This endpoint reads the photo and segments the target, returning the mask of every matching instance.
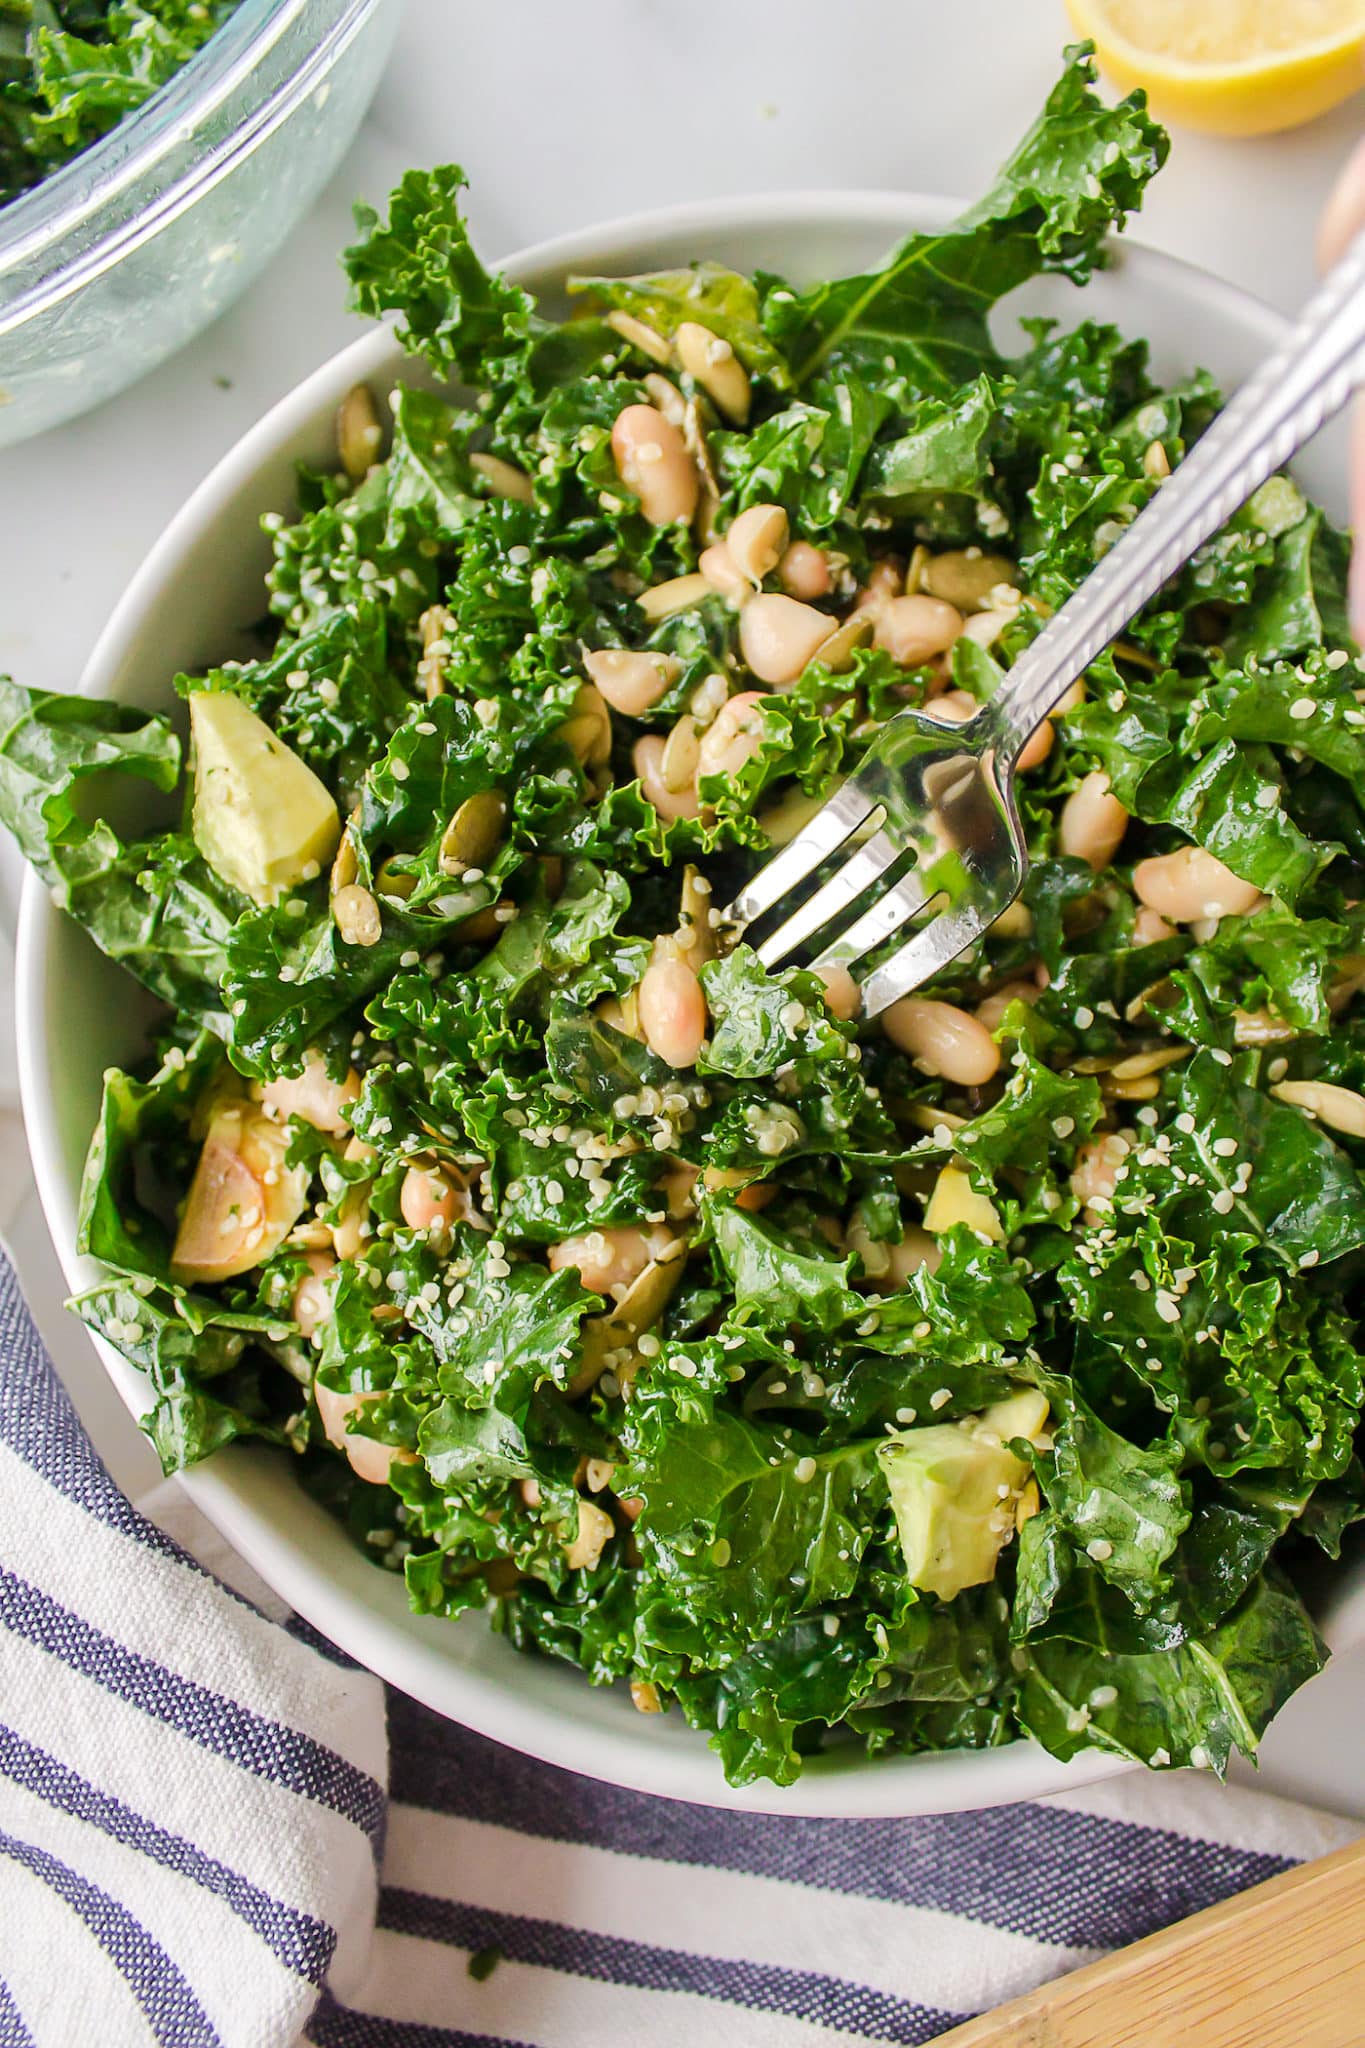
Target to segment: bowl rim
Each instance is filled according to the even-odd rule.
[[[699,1733],[687,1753],[660,1750],[650,1771],[624,1769],[615,1731],[604,1715],[599,1723],[561,1721],[506,1680],[458,1668],[445,1656],[439,1631],[403,1632],[373,1606],[352,1598],[335,1576],[292,1540],[283,1546],[256,1494],[251,1449],[235,1446],[179,1478],[211,1523],[292,1608],[368,1668],[450,1719],[549,1764],[629,1789],[698,1804],[796,1817],[869,1818],[961,1810],[1066,1792],[1135,1768],[1126,1758],[1092,1747],[1065,1764],[1024,1738],[994,1749],[840,1761],[835,1751],[811,1761],[794,1787],[725,1785],[717,1759]],[[403,354],[390,328],[371,329],[321,364],[255,422],[191,493],[155,541],[95,644],[78,685],[81,694],[103,693],[124,664],[148,608],[225,504],[351,383],[396,369]],[[959,211],[959,203],[940,194],[857,189],[746,195],[623,215],[527,246],[496,265],[515,282],[612,261],[612,250],[679,233],[751,232],[813,224],[887,229],[889,235],[942,225]],[[46,1096],[40,1052],[47,955],[61,915],[32,871],[24,878],[17,940],[15,986],[20,1090],[40,1200],[67,1283],[77,1289],[101,1269],[73,1251],[77,1190],[64,1175],[53,1099]],[[1289,324],[1262,300],[1190,263],[1125,238],[1116,248],[1137,275],[1173,281],[1193,305],[1214,303],[1269,349]],[[134,1416],[145,1406],[145,1378],[100,1337],[86,1333]]]
[[[0,291],[7,277],[36,262],[40,274],[0,307],[0,337],[9,334],[73,294],[162,231],[249,156],[317,89],[383,0],[343,0],[297,63],[212,146],[196,153],[148,203],[96,233],[89,246],[66,258],[61,253],[123,193],[154,177],[160,165],[184,147],[198,123],[244,88],[316,0],[241,0],[235,11],[173,76],[113,128],[27,192],[0,209]],[[47,253],[56,257],[48,269],[41,268]]]

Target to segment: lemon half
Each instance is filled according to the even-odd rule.
[[[1093,40],[1105,71],[1121,88],[1145,87],[1157,118],[1209,132],[1246,136],[1295,126],[1334,106],[1365,85],[1365,0],[1066,0],[1077,30]]]

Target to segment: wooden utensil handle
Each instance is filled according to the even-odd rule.
[[[1332,1855],[1289,1871],[949,2032],[935,2048],[1361,2048],[1365,2041],[1365,1841],[1364,1837]]]

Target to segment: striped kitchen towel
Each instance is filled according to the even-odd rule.
[[[515,1755],[390,1694],[290,1619],[264,1591],[248,1599],[237,1560],[215,1575],[121,1494],[100,1465],[51,1369],[0,1254],[0,2048],[503,2048],[594,2048],[624,2042],[691,2048],[701,2039],[748,2048],[929,2041],[962,2018],[1352,1837],[1355,1826],[1201,1779],[1127,1780],[1023,1808],[903,1821],[823,1822],[687,1808],[601,1786]]]

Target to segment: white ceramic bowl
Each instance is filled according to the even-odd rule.
[[[400,1578],[374,1568],[296,1482],[285,1455],[237,1445],[185,1477],[197,1504],[286,1601],[355,1658],[449,1717],[541,1759],[634,1789],[700,1803],[815,1816],[892,1816],[1003,1803],[1084,1783],[1126,1767],[1098,1751],[1063,1766],[1028,1742],[990,1751],[868,1761],[850,1746],[813,1761],[795,1788],[727,1789],[716,1757],[678,1715],[640,1717],[621,1688],[596,1691],[568,1666],[518,1655],[475,1613],[455,1622],[411,1615]],[[157,542],[101,638],[82,680],[83,691],[165,711],[172,706],[171,676],[224,658],[243,625],[259,616],[268,551],[257,524],[263,512],[290,508],[296,460],[330,461],[334,406],[358,378],[385,390],[405,367],[390,334],[378,329],[333,358],[273,409],[210,474]],[[21,1090],[42,1203],[69,1283],[76,1290],[96,1279],[94,1264],[74,1254],[77,1188],[105,1066],[135,1059],[150,1006],[29,878],[21,912],[17,983]],[[552,303],[571,270],[630,272],[710,255],[747,270],[762,266],[804,281],[871,265],[908,229],[940,225],[956,210],[945,200],[900,193],[794,195],[724,202],[630,218],[526,250],[503,267]],[[1054,313],[1064,324],[1092,315],[1152,341],[1157,375],[1172,378],[1203,364],[1228,385],[1239,382],[1283,332],[1279,317],[1241,292],[1141,246],[1121,245],[1114,266],[1081,294],[1059,280],[1022,294],[1014,309]],[[1339,510],[1343,456],[1325,439],[1299,465],[1311,491]],[[1328,1624],[1339,1643],[1365,1636],[1365,1587],[1345,1581]],[[98,1339],[94,1346],[135,1415],[147,1406],[144,1378]]]

